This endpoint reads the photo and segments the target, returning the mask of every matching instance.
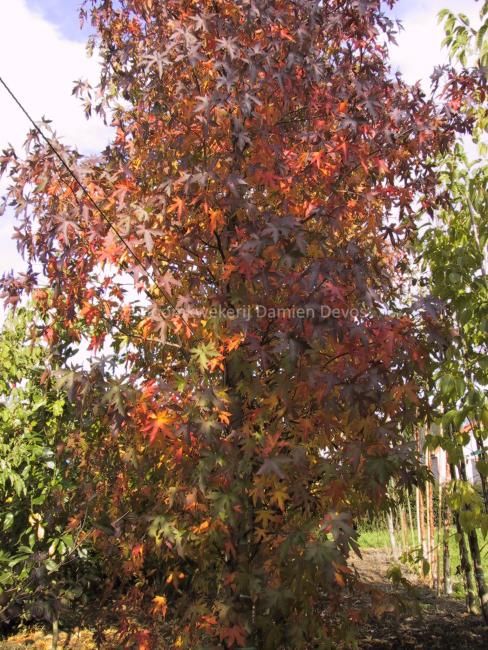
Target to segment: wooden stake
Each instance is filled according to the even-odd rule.
[[[387,513],[387,522],[389,534],[393,557],[396,563],[399,559],[398,549],[395,537],[394,528],[394,523],[393,514],[390,509]]]
[[[412,511],[411,504],[411,495],[407,493],[407,503],[408,515],[410,531],[412,548],[416,547],[415,546],[415,531],[413,521]]]
[[[437,594],[440,595],[441,591],[442,582],[441,573],[442,562],[441,551],[441,538],[443,507],[443,501],[442,497],[443,495],[442,484],[440,480],[440,474],[439,469],[440,465],[438,460],[438,513],[437,517],[438,527],[437,543],[436,548],[436,558],[437,574],[436,572],[437,579],[436,586]]]

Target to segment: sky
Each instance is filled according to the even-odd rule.
[[[111,137],[111,131],[97,118],[86,121],[79,101],[71,95],[74,80],[82,78],[97,82],[97,63],[95,58],[87,58],[85,44],[90,27],[80,30],[78,11],[80,0],[0,0],[0,73],[37,121],[44,115],[52,120],[55,130],[66,142],[75,146],[83,153],[92,153],[102,150]],[[426,85],[434,66],[446,61],[446,54],[441,50],[442,32],[437,23],[437,11],[447,6],[457,12],[462,12],[475,19],[479,11],[480,3],[473,0],[399,0],[392,14],[403,21],[405,29],[398,37],[398,46],[391,50],[392,67],[401,70],[408,83],[420,80]],[[4,90],[0,86],[0,151],[11,144],[20,150],[29,129],[29,123]],[[11,239],[13,232],[13,218],[8,214],[0,219],[0,275],[13,269],[17,271],[25,269],[25,265]]]

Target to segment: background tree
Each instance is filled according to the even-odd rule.
[[[442,208],[431,211],[432,220],[427,224],[421,240],[420,251],[433,296],[443,302],[454,331],[454,335],[434,376],[436,382],[433,397],[441,412],[445,436],[432,436],[429,445],[439,445],[447,449],[452,470],[451,501],[455,506],[455,521],[462,546],[464,531],[467,535],[484,617],[488,621],[488,594],[482,569],[477,529],[485,536],[488,531],[488,495],[486,481],[488,471],[484,443],[487,436],[488,404],[486,393],[488,382],[487,346],[488,342],[488,205],[487,201],[488,169],[486,162],[486,136],[488,125],[485,89],[481,86],[468,102],[456,103],[453,108],[471,116],[474,121],[473,139],[482,157],[471,162],[462,144],[458,143],[451,152],[439,159],[439,191],[446,199]],[[471,67],[485,77],[488,60],[488,3],[484,2],[481,11],[481,26],[475,30],[464,15],[457,16],[446,10],[440,13],[446,32],[445,44],[449,47],[451,58]],[[479,455],[477,465],[481,481],[482,499],[468,482],[463,449],[472,434],[477,442]]]
[[[2,503],[0,518],[0,620],[4,623],[18,623],[21,619],[51,621],[56,634],[60,613],[66,618],[67,611],[76,601],[78,609],[97,585],[100,570],[92,551],[86,528],[89,504],[83,502],[83,486],[77,485],[82,474],[72,450],[78,436],[79,421],[64,392],[59,390],[50,374],[56,368],[49,350],[37,336],[41,324],[33,307],[19,309],[8,317],[2,329],[0,342],[0,492]],[[82,521],[82,506],[86,512]]]

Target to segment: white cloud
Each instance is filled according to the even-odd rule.
[[[96,151],[108,141],[109,131],[97,117],[86,121],[79,100],[71,95],[74,80],[83,77],[95,82],[98,76],[98,65],[95,59],[88,58],[83,43],[71,41],[63,37],[57,28],[48,22],[39,14],[29,9],[25,0],[11,0],[0,3],[0,68],[2,76],[36,120],[43,115],[53,120],[55,129],[65,142],[76,145],[82,152]],[[2,88],[0,99],[2,118],[0,125],[0,145],[2,149],[9,141],[16,146],[22,145],[29,123]]]
[[[480,3],[475,0],[413,0],[404,0],[394,7],[393,15],[400,18],[404,28],[397,37],[398,47],[391,46],[391,59],[393,70],[400,69],[406,82],[412,83],[421,80],[423,87],[427,90],[429,86],[429,78],[436,65],[446,63],[448,59],[446,49],[441,47],[444,35],[442,26],[438,24],[437,17],[441,9],[448,7],[456,13],[465,13],[475,25],[479,15]]]
[[[100,151],[110,139],[110,131],[97,116],[86,121],[80,101],[71,95],[74,79],[87,78],[94,84],[98,77],[98,65],[95,59],[87,57],[84,44],[66,39],[57,28],[36,12],[28,8],[25,0],[3,0],[0,4],[0,74],[36,121],[45,116],[53,121],[52,126],[64,143],[75,146],[83,153]],[[20,151],[31,125],[2,86],[0,88],[0,151],[11,144]],[[11,238],[13,231],[13,218],[7,214],[0,226],[0,274],[13,268],[18,270],[26,268]]]

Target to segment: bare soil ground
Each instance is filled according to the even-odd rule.
[[[378,589],[387,593],[392,604],[400,602],[404,605],[402,613],[385,614],[380,618],[371,620],[365,625],[361,625],[361,639],[359,644],[360,650],[488,650],[488,628],[480,617],[467,614],[464,601],[454,597],[439,596],[421,582],[417,575],[404,569],[402,572],[412,586],[411,588],[393,585],[387,574],[392,560],[383,549],[363,549],[363,559],[355,559],[353,563],[367,584],[374,590]]]
[[[488,627],[484,625],[482,618],[467,614],[463,601],[453,597],[438,596],[421,582],[416,574],[403,569],[401,575],[408,580],[408,584],[393,584],[387,574],[392,561],[384,549],[364,549],[362,559],[355,558],[352,563],[364,580],[364,593],[360,596],[351,596],[349,605],[360,609],[365,601],[374,602],[376,597],[380,609],[387,610],[391,608],[392,612],[384,611],[381,616],[372,617],[365,623],[360,624],[359,650],[488,650]],[[44,631],[37,629],[20,633],[6,640],[0,640],[0,650],[51,650],[52,637]],[[92,634],[84,629],[68,635],[61,632],[57,650],[97,650]],[[101,647],[108,649],[108,644]]]

